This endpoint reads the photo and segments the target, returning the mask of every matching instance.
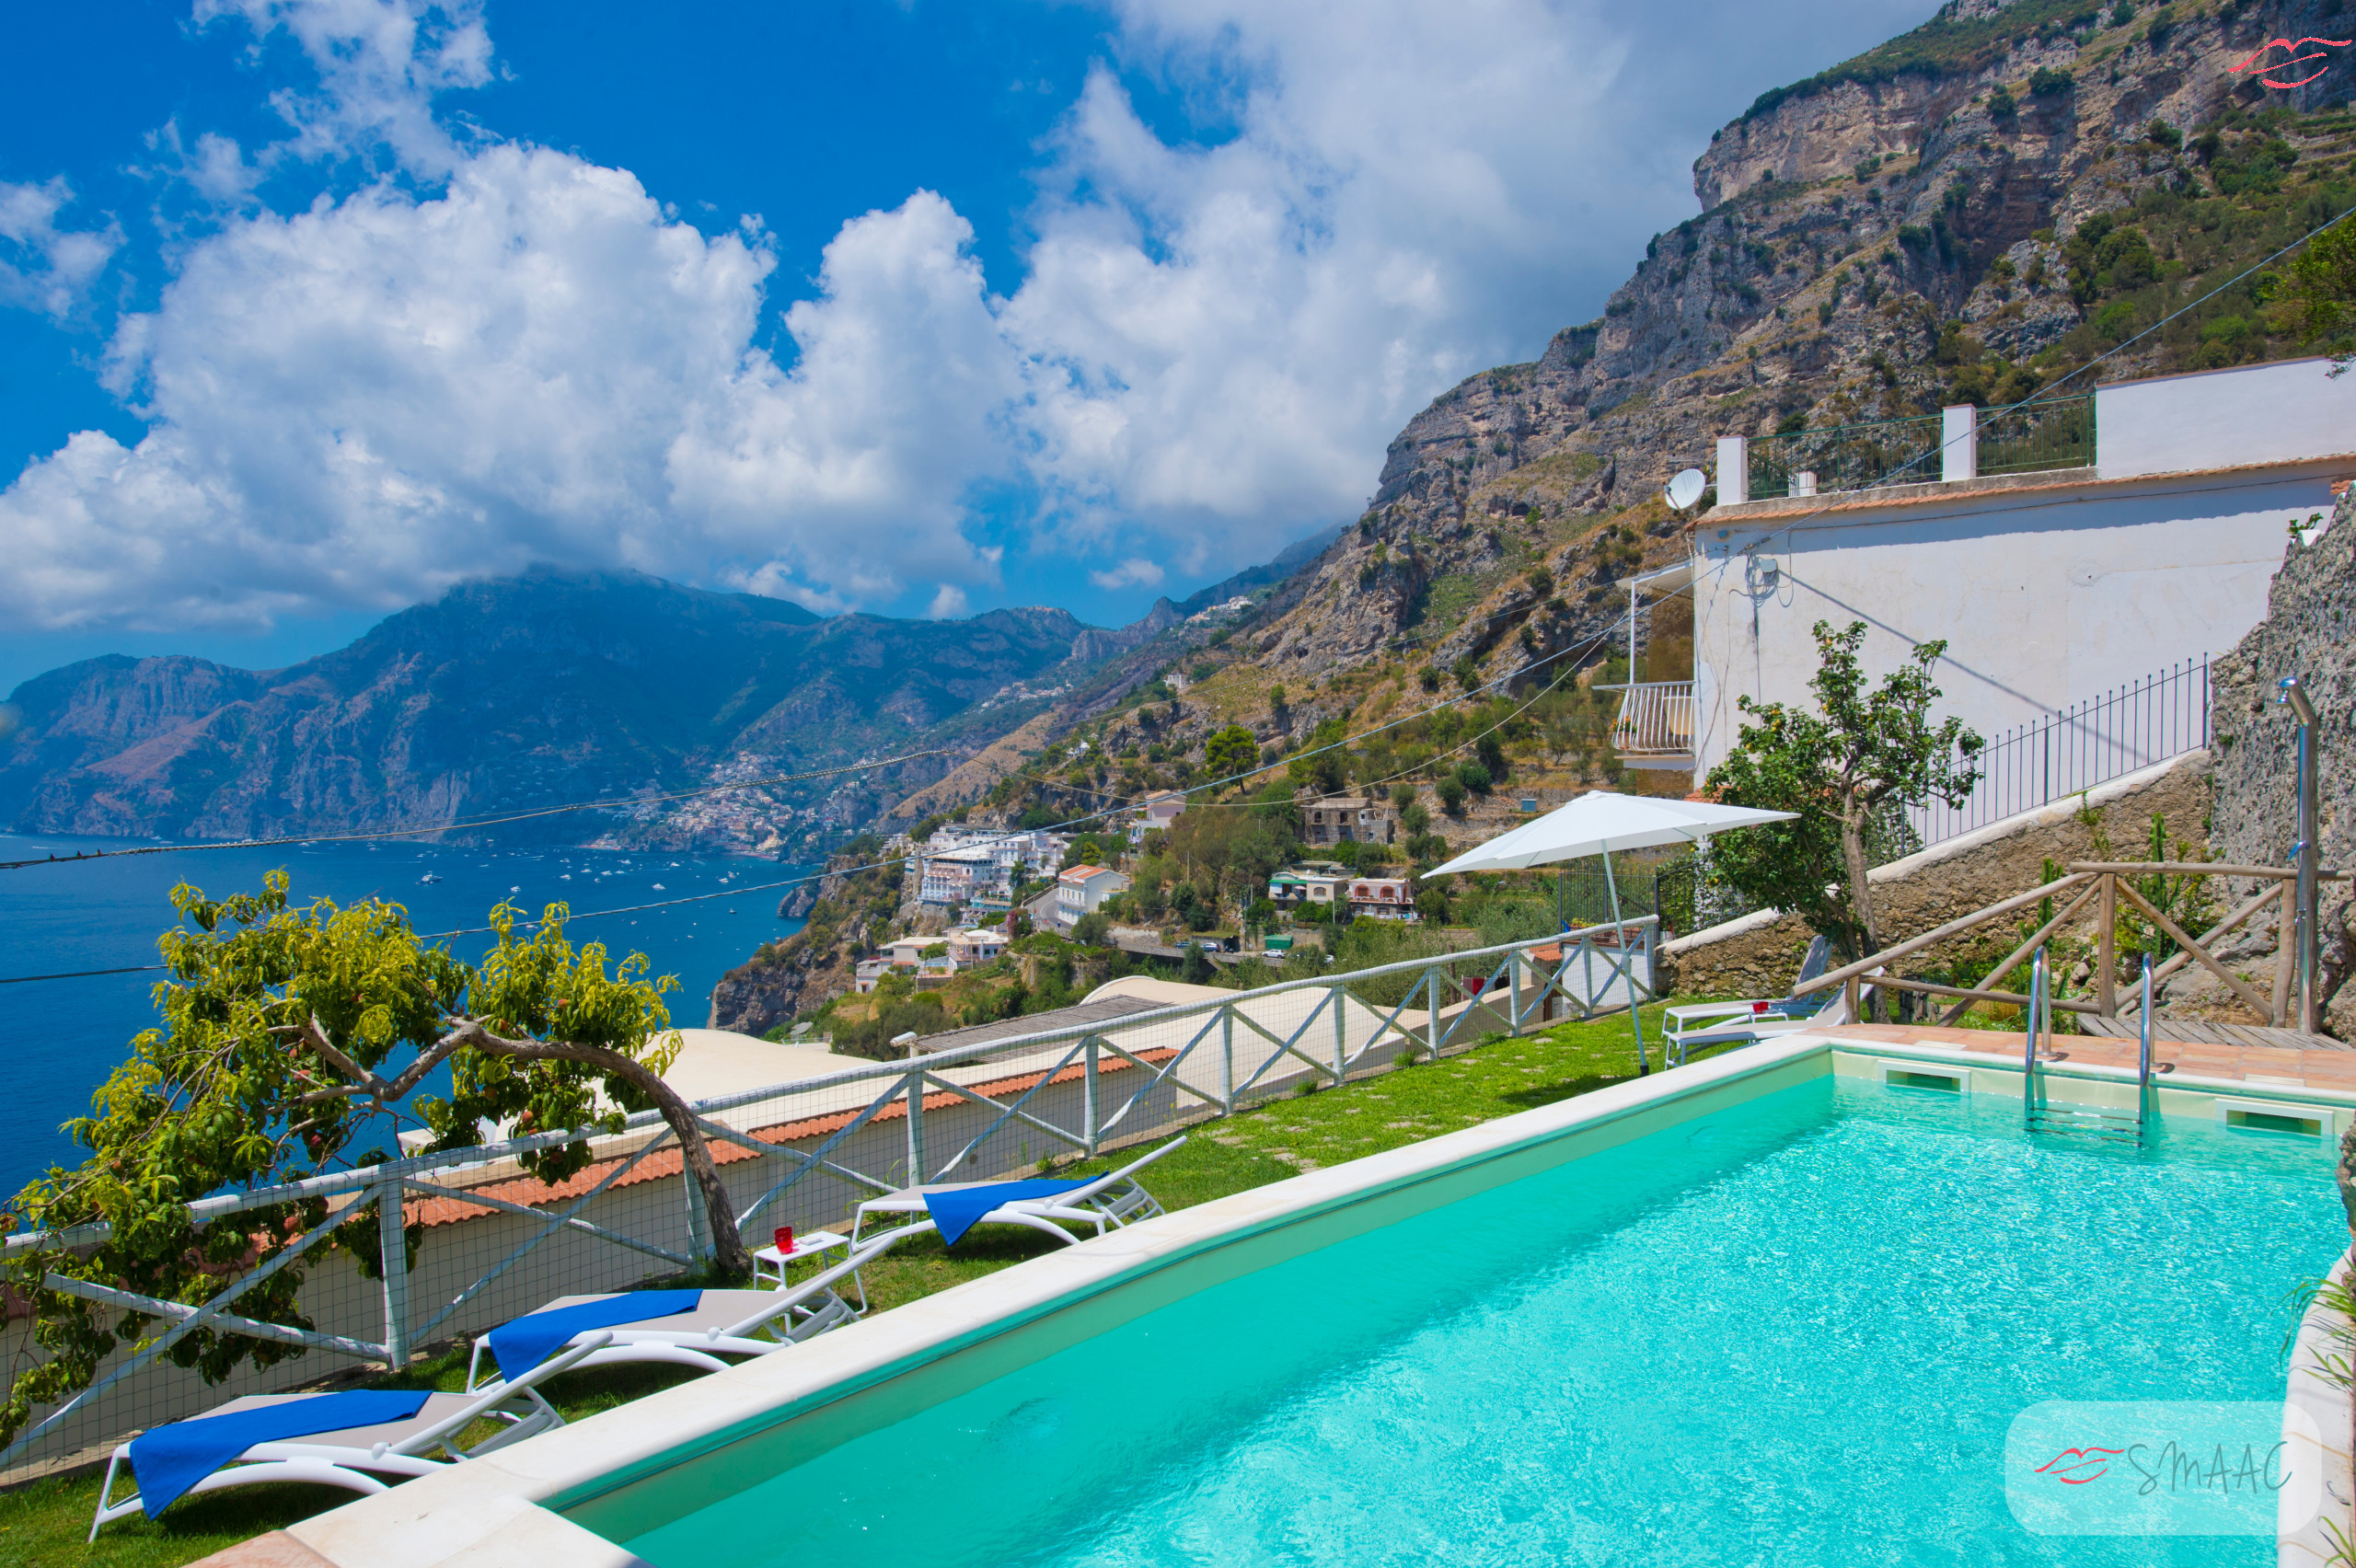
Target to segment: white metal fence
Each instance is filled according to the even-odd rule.
[[[1153,1137],[1288,1092],[1307,1079],[1332,1081],[1388,1067],[1407,1049],[1436,1056],[1528,1030],[1650,999],[1657,921],[1650,918],[1277,985],[959,1048],[704,1101],[695,1107],[751,1247],[775,1225],[804,1232],[843,1224],[862,1199],[924,1181],[986,1180]],[[590,1138],[591,1163],[556,1186],[525,1173],[519,1156],[577,1140],[562,1132],[400,1160],[288,1186],[208,1198],[191,1206],[197,1219],[326,1199],[327,1219],[202,1304],[168,1303],[51,1274],[52,1286],[153,1320],[84,1393],[46,1412],[0,1455],[0,1481],[84,1460],[138,1429],[196,1413],[231,1397],[317,1382],[341,1356],[351,1367],[407,1365],[424,1346],[463,1340],[563,1295],[618,1290],[691,1267],[710,1251],[707,1216],[669,1129],[651,1112],[632,1118],[623,1134]],[[213,1385],[171,1358],[200,1332],[260,1340],[294,1354],[265,1368],[248,1362]],[[237,1314],[239,1297],[284,1268],[302,1268],[300,1322],[263,1322]],[[319,1244],[371,1199],[378,1202],[377,1280]],[[95,1245],[95,1230],[8,1238],[8,1252]],[[30,1320],[20,1315],[8,1324],[11,1376],[29,1366]],[[422,1229],[412,1261],[405,1231]]]

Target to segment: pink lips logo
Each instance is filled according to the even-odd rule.
[[[2346,48],[2356,40],[2337,40],[2310,36],[2297,40],[2275,39],[2230,69],[2229,74],[2256,73],[2264,86],[2280,89],[2294,88],[2318,78],[2330,68],[2327,50]],[[2294,80],[2276,80],[2276,75],[2316,61],[2327,62],[2314,72]],[[2301,53],[2309,45],[2327,45],[2327,50]],[[2283,50],[2289,58],[2268,59],[2275,50]]]
[[[2099,1479],[2107,1473],[2112,1460],[2123,1454],[2126,1450],[2087,1447],[2064,1449],[2033,1473],[2049,1474],[2065,1485],[2084,1485]]]

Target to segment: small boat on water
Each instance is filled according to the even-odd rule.
[[[441,882],[444,879],[437,874],[429,871],[419,878],[421,884],[430,884]]]

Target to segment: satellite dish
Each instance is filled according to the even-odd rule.
[[[1670,479],[1664,492],[1667,502],[1674,510],[1681,513],[1690,509],[1701,499],[1707,483],[1705,475],[1699,468],[1687,468],[1678,473]]]

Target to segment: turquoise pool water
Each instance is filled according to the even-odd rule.
[[[624,1542],[662,1568],[842,1563],[1122,1568],[1152,1564],[2261,1564],[2274,1561],[2271,1539],[2042,1538],[2023,1531],[2006,1509],[2000,1467],[2007,1424],[2041,1399],[2280,1400],[2289,1288],[2325,1271],[2346,1240],[2325,1157],[2315,1141],[2177,1125],[2140,1153],[2021,1134],[2017,1104],[1828,1080],[1786,1091],[1203,1291]]]

